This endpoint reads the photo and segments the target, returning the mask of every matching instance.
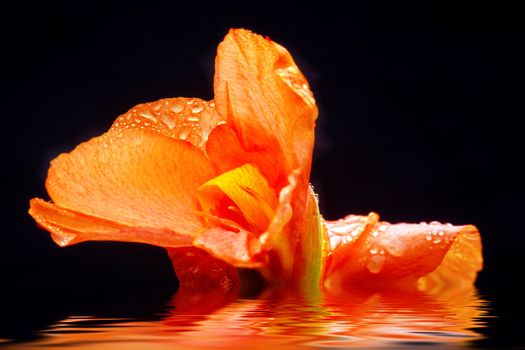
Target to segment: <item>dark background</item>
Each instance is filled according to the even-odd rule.
[[[503,346],[523,344],[523,288],[525,280],[523,211],[525,144],[524,130],[519,123],[524,114],[525,2],[503,1],[490,4],[474,1],[439,2],[431,1],[410,3],[384,2],[349,3],[347,9],[328,5],[320,6],[272,4],[227,8],[223,2],[210,7],[202,3],[158,5],[148,1],[141,5],[96,3],[84,6],[76,2],[45,4],[24,3],[3,10],[2,30],[3,84],[2,122],[3,224],[0,248],[1,319],[0,337],[32,338],[35,330],[69,313],[126,312],[147,314],[161,306],[177,285],[163,249],[141,245],[109,243],[88,243],[64,249],[58,248],[27,214],[29,198],[46,197],[44,182],[50,159],[107,130],[115,118],[138,103],[182,95],[212,99],[213,63],[216,47],[229,27],[245,27],[270,37],[288,48],[309,80],[320,108],[312,180],[320,196],[322,213],[331,220],[349,213],[379,212],[384,220],[413,222],[437,220],[459,224],[475,223],[483,236],[485,267],[476,285],[491,303],[491,327],[483,331],[490,336],[482,345]]]

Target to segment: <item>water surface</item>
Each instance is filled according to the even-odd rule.
[[[12,349],[230,349],[328,349],[361,348],[402,349],[410,348],[453,349],[474,346],[483,336],[481,331],[487,322],[487,303],[474,288],[447,289],[433,293],[424,293],[417,291],[355,291],[336,294],[324,294],[302,297],[268,289],[255,297],[239,297],[237,292],[218,294],[214,291],[202,292],[180,290],[171,296],[163,306],[149,314],[118,316],[109,316],[102,313],[66,315],[38,330],[33,339],[20,339],[6,337],[0,340],[0,345]]]

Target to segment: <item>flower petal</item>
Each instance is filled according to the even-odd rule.
[[[455,226],[433,222],[429,224],[392,224],[385,222],[377,222],[377,214],[366,217],[350,216],[339,222],[327,222],[328,233],[331,238],[332,253],[325,268],[325,286],[330,289],[348,285],[369,286],[377,287],[382,285],[399,286],[414,285],[420,280],[419,284],[429,286],[440,282],[473,283],[476,275],[482,265],[480,237],[474,226]],[[337,236],[342,236],[341,241],[333,238]]]
[[[70,153],[61,155],[51,162],[46,185],[50,198],[60,207],[103,219],[134,227],[165,228],[183,235],[195,235],[202,226],[202,218],[196,213],[199,204],[196,197],[197,189],[215,175],[212,166],[201,151],[189,143],[140,130],[125,130],[110,132],[82,144]]]
[[[313,146],[315,121],[317,116],[317,109],[313,97],[306,80],[295,64],[290,54],[281,46],[276,43],[244,29],[232,29],[218,47],[214,85],[216,108],[238,135],[245,150],[250,151],[267,147],[273,144],[277,144],[281,154],[274,153],[276,158],[282,157],[285,161],[282,168],[288,175],[293,169],[306,167],[309,171]]]
[[[107,240],[128,242],[145,243],[165,247],[191,246],[192,242],[192,237],[187,235],[182,235],[166,229],[139,227],[132,227],[107,220],[98,218],[62,208],[38,198],[31,199],[29,213],[37,222],[40,225],[49,231],[54,241],[62,247],[92,240],[103,241]]]
[[[168,98],[149,103],[139,104],[124,114],[118,117],[113,124],[110,131],[117,131],[127,129],[140,129],[150,131],[173,138],[187,141],[204,150],[208,136],[215,126],[223,120],[215,110],[213,101],[209,102],[194,98],[184,98]]]

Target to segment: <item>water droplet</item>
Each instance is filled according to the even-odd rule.
[[[380,249],[379,251],[380,255],[384,255],[385,253],[384,249]]]
[[[375,248],[371,248],[370,250],[370,254],[374,255],[378,253],[378,250]]]
[[[443,230],[439,230],[438,235],[440,236],[444,236],[444,231]]]
[[[200,118],[196,116],[188,116],[187,119],[187,121],[192,122],[199,122]]]
[[[172,111],[176,114],[178,114],[183,111],[184,107],[183,105],[179,103],[176,103],[171,106],[171,111]]]
[[[191,110],[192,112],[197,114],[198,113],[202,112],[204,108],[202,104],[198,103],[191,105]]]
[[[172,118],[169,117],[171,116],[166,115],[162,115],[161,118],[162,123],[163,123],[170,129],[168,130],[172,130],[175,128],[176,124]]]
[[[441,223],[437,221],[433,221],[429,223],[431,224],[429,225],[433,225],[433,226],[437,225],[441,225]]]
[[[349,227],[345,226],[334,226],[336,227],[332,227],[331,230],[334,233],[340,235],[345,235],[349,233]]]
[[[215,108],[215,102],[213,101],[211,101],[207,104],[209,104],[209,106],[213,108],[214,106]]]
[[[55,228],[52,233],[51,235],[53,239],[60,247],[64,247],[66,246],[77,237],[75,234],[68,233],[64,233],[61,229],[57,228]]]
[[[187,105],[191,105],[195,103],[195,100],[191,99],[190,99],[186,101]]]
[[[141,119],[137,118],[136,118],[133,120],[137,123],[141,123]]]
[[[400,257],[401,256],[406,252],[406,245],[400,240],[396,238],[392,238],[386,242],[384,246],[387,251],[394,256]]]
[[[380,255],[373,255],[369,260],[367,264],[367,268],[371,273],[375,274],[379,273],[382,269],[384,265],[385,259],[385,257]]]
[[[388,230],[388,226],[386,225],[380,225],[379,227],[379,231],[384,232],[386,232]]]
[[[433,243],[436,244],[440,243],[442,240],[440,237],[436,237],[435,239],[434,237]]]
[[[427,223],[423,221],[424,222],[420,222],[419,225],[422,226],[427,226],[428,224]]]
[[[188,138],[189,133],[187,129],[182,129],[178,136],[178,138],[182,140],[186,140],[187,136]]]
[[[379,233],[378,231],[374,230],[371,232],[371,235],[374,237],[378,237]]]
[[[427,241],[431,241],[432,239],[433,238],[431,233],[427,233],[426,237],[425,238]]]
[[[151,114],[148,112],[143,112],[138,115],[152,122],[153,123],[157,123],[157,119]]]
[[[352,241],[353,238],[352,237],[347,235],[348,236],[344,236],[342,242],[344,244],[346,244]]]

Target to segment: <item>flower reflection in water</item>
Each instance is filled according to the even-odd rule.
[[[427,344],[437,345],[441,348],[461,348],[482,337],[476,330],[483,327],[487,310],[485,301],[481,299],[473,287],[458,289],[448,289],[431,293],[416,291],[383,291],[375,292],[357,291],[300,298],[274,290],[267,290],[255,299],[240,299],[236,290],[220,295],[215,291],[200,293],[190,290],[179,290],[169,304],[169,311],[157,321],[129,319],[114,319],[72,316],[48,328],[37,341],[12,346],[21,348],[128,349],[193,349],[202,348],[235,349],[240,348],[263,349],[328,348],[395,348],[420,347]]]

